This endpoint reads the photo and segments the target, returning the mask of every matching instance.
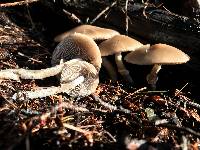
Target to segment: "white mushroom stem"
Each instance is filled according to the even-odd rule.
[[[148,83],[149,84],[153,86],[151,87],[156,87],[156,83],[158,79],[157,75],[161,68],[161,65],[159,64],[155,64],[152,69],[150,73],[148,74],[146,78]]]
[[[13,80],[20,81],[19,77],[20,76],[11,71],[8,70],[10,69],[5,69],[7,70],[1,70],[0,73],[0,79],[9,79]]]
[[[44,78],[56,75],[61,72],[64,66],[64,64],[59,64],[61,65],[58,65],[54,67],[44,69],[38,70],[30,70],[20,69],[17,73],[19,74],[22,79],[44,79]]]
[[[121,53],[117,53],[116,55],[115,53],[115,61],[118,68],[118,72],[121,74],[124,79],[131,83],[133,83],[133,80],[130,75],[129,72],[125,67],[122,60],[122,56]]]
[[[23,100],[24,98],[27,99],[31,99],[44,97],[52,95],[63,92],[68,93],[78,85],[79,85],[84,82],[84,78],[85,77],[81,76],[71,82],[63,84],[60,85],[62,86],[57,87],[51,86],[53,87],[39,87],[35,90],[33,91],[29,91],[17,93],[14,94],[12,98],[15,99],[13,100],[19,99]]]
[[[111,63],[106,57],[102,57],[102,65],[107,71],[112,81],[116,82],[117,80],[117,71],[116,73],[115,69]]]
[[[30,70],[19,68],[21,69],[11,69],[1,70],[0,73],[0,79],[10,79],[19,81],[19,78],[26,79],[43,79],[47,77],[53,76],[61,72],[64,66],[64,64],[61,64],[57,65],[53,67],[48,68],[39,70]]]

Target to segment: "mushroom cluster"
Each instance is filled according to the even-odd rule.
[[[161,68],[161,65],[169,65],[185,63],[190,60],[189,56],[180,50],[172,46],[165,44],[155,44],[150,46],[150,44],[144,45],[140,42],[130,37],[124,35],[120,35],[119,32],[109,29],[102,28],[90,25],[81,25],[74,28],[55,37],[55,41],[61,41],[61,43],[65,41],[64,39],[69,36],[76,33],[80,33],[92,38],[94,41],[101,40],[105,40],[98,45],[99,47],[102,58],[102,64],[107,70],[112,80],[117,80],[117,76],[116,72],[112,66],[112,65],[105,57],[109,55],[115,55],[115,60],[117,67],[118,71],[126,81],[133,84],[133,80],[128,71],[123,63],[123,61],[121,53],[131,51],[123,58],[129,63],[140,65],[154,65],[152,71],[147,75],[146,79],[148,83],[155,89],[157,80],[158,80],[157,74]],[[62,50],[58,47],[57,49]]]
[[[106,40],[111,38],[117,35],[119,35],[119,32],[115,31],[115,30],[103,28],[91,25],[81,25],[79,26],[74,28],[68,31],[56,36],[54,39],[55,42],[60,42],[57,47],[56,47],[55,51],[60,52],[66,51],[62,48],[58,46],[63,46],[65,45],[64,39],[69,36],[78,33],[83,34],[91,38],[97,43],[100,41]],[[117,74],[112,64],[104,57],[102,57],[102,64],[105,68],[108,71],[109,75],[113,81],[117,81]],[[55,54],[53,53],[52,57],[53,61],[52,59],[53,64],[51,65],[54,65],[54,60]],[[60,60],[56,58],[58,61]],[[66,52],[65,53],[66,55]]]
[[[100,40],[103,41],[98,45],[99,47],[102,58],[102,64],[108,72],[110,76],[113,81],[117,81],[117,74],[113,66],[106,58],[106,56],[113,55],[115,55],[115,59],[118,71],[122,76],[124,79],[130,83],[133,83],[133,80],[129,74],[129,72],[125,67],[122,60],[122,56],[121,53],[124,52],[133,51],[142,46],[143,46],[143,44],[136,40],[130,37],[124,35],[120,35],[117,31],[109,29],[94,26],[90,25],[81,25],[79,26],[74,28],[55,37],[53,41],[63,43],[60,45],[63,45],[64,41],[65,38],[69,36],[74,34],[79,33],[83,34],[91,38],[96,41],[96,42]],[[56,49],[59,49],[60,52],[65,51],[63,48],[59,47],[60,43]],[[54,58],[54,54],[53,53],[52,58]]]
[[[28,98],[34,98],[47,96],[61,92],[65,92],[71,96],[75,97],[86,96],[95,92],[99,82],[99,73],[102,64],[107,69],[109,74],[113,80],[117,81],[117,74],[113,66],[105,57],[109,55],[115,55],[115,60],[118,71],[126,81],[133,84],[133,80],[128,71],[123,63],[121,52],[129,52],[124,59],[129,63],[140,65],[154,65],[151,71],[146,78],[148,83],[155,89],[158,78],[157,75],[162,65],[169,65],[185,63],[190,60],[189,56],[180,50],[172,46],[165,44],[157,44],[151,45],[149,44],[145,45],[138,41],[130,37],[124,35],[120,35],[119,32],[110,29],[102,28],[90,25],[81,25],[71,30],[56,36],[54,40],[59,43],[56,47],[52,55],[52,59],[51,61],[52,67],[50,68],[39,70],[13,69],[0,70],[0,78],[18,80],[21,78],[26,79],[42,79],[47,77],[56,75],[60,80],[60,87],[39,88],[33,91],[29,91],[25,93]],[[97,44],[98,39],[102,41],[98,46]]]

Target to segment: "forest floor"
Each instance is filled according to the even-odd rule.
[[[104,69],[100,70],[100,83],[94,95],[90,95],[86,97],[73,99],[64,93],[31,100],[14,100],[13,95],[19,91],[25,91],[32,90],[37,87],[59,86],[59,80],[55,77],[50,77],[43,80],[27,80],[23,79],[19,82],[11,80],[0,80],[0,149],[69,149],[127,149],[132,150],[139,149],[143,150],[164,149],[185,149],[198,150],[200,147],[200,111],[198,86],[192,80],[192,75],[188,76],[188,70],[187,65],[175,67],[163,67],[163,70],[159,74],[159,78],[157,90],[153,91],[148,86],[145,79],[146,74],[150,71],[151,66],[139,66],[126,64],[135,80],[135,85],[130,85],[120,79],[117,83],[110,81]],[[0,12],[0,54],[4,54],[0,59],[0,69],[16,68],[39,69],[50,67],[51,55],[57,43],[53,42],[53,37],[57,34],[55,28],[50,35],[45,23],[34,17],[30,16],[29,8],[23,5],[16,9],[5,9]],[[62,110],[59,109],[61,99],[62,101]],[[73,23],[68,26],[74,27]],[[97,95],[100,99],[96,98]]]

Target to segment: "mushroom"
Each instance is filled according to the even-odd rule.
[[[84,82],[75,88],[69,95],[73,96],[77,95],[78,96],[83,96],[88,95],[94,92],[99,82],[99,79],[98,74],[101,67],[102,60],[99,48],[92,38],[91,38],[86,35],[78,33],[75,33],[75,34],[67,36],[63,41],[61,41],[55,49],[52,55],[52,59],[51,62],[53,66],[59,63],[62,58],[64,61],[68,61],[72,59],[76,59],[78,58],[89,63],[90,65],[85,66],[87,67],[83,67],[84,64],[80,63],[74,64],[73,66],[69,65],[66,65],[66,71],[64,68],[61,74],[61,83],[69,82],[69,77],[75,75],[81,71],[82,75],[83,77],[84,75]],[[68,71],[67,73],[69,66],[73,68],[69,70],[73,72],[69,75]],[[94,66],[93,68],[90,66]]]
[[[106,56],[115,54],[115,60],[118,68],[118,72],[129,82],[132,83],[133,81],[130,75],[129,76],[129,72],[125,67],[122,61],[122,57],[121,52],[133,51],[137,49],[142,46],[143,46],[143,44],[136,40],[127,36],[123,35],[117,35],[103,42],[99,45],[99,50],[100,48],[101,54],[102,56]]]
[[[60,42],[66,38],[66,37],[75,33],[79,33],[84,34],[95,40],[96,42],[99,41],[105,40],[110,38],[116,35],[119,35],[119,32],[115,31],[115,30],[99,27],[91,25],[81,25],[79,26],[74,28],[55,37],[54,40],[56,42]],[[117,74],[113,66],[106,58],[102,58],[102,64],[108,72],[109,75],[113,81],[116,81],[117,79]]]
[[[53,67],[45,69],[39,70],[12,69],[8,69],[6,70],[0,71],[0,78],[9,79],[19,80],[19,78],[28,79],[42,79],[46,77],[55,75],[61,72],[60,80],[61,84],[61,87],[56,87],[40,88],[34,91],[25,92],[26,98],[34,98],[46,96],[61,92],[65,92],[72,96],[85,96],[93,93],[98,85],[99,81],[99,76],[98,76],[102,61],[100,52],[99,48],[92,38],[85,35],[78,33],[73,34],[67,37],[61,42],[58,45],[55,49],[53,53],[51,62]],[[66,61],[61,63],[60,64],[60,60]]]
[[[186,54],[180,50],[172,46],[170,46],[166,44],[163,44],[159,43],[161,44],[157,44],[150,46],[151,45],[146,45],[142,47],[135,51],[131,52],[125,56],[125,60],[130,63],[134,64],[143,65],[154,65],[151,71],[147,76],[146,78],[149,85],[150,84],[155,90],[156,86],[156,83],[158,79],[157,75],[160,69],[161,69],[161,65],[172,65],[185,63],[190,60],[190,57]]]
[[[116,30],[108,29],[104,28],[91,25],[81,25],[79,26],[74,28],[55,37],[54,40],[56,42],[61,42],[65,38],[70,35],[76,33],[80,33],[84,34],[88,36],[94,40],[103,40],[108,39],[116,35],[119,35],[119,32],[115,31]]]
[[[56,86],[48,87],[38,87],[33,90],[35,91],[25,91],[13,94],[13,98],[16,99],[23,99],[22,95],[29,99],[38,98],[44,97],[59,93],[64,92],[74,97],[81,96],[85,96],[95,92],[96,88],[98,84],[98,73],[95,67],[91,64],[87,62],[80,59],[73,59],[63,63],[64,66],[61,75],[60,83],[61,81],[61,86],[55,87]]]
[[[8,69],[6,70],[0,71],[0,78],[10,72],[11,74],[5,78],[8,79],[12,79],[19,80],[19,78],[30,79],[42,79],[46,77],[55,75],[61,72],[60,81],[62,86],[58,87],[54,87],[40,88],[34,91],[25,92],[26,98],[34,98],[51,95],[57,93],[62,92],[66,92],[72,96],[85,96],[93,93],[98,85],[99,81],[99,76],[98,76],[102,61],[100,52],[99,48],[92,38],[85,35],[78,33],[73,34],[67,37],[61,42],[58,45],[55,49],[53,53],[51,62],[53,67],[45,69],[39,70],[12,69]],[[61,63],[60,64],[61,60],[66,61]],[[17,93],[13,96],[16,97]]]
[[[63,59],[64,62],[75,58],[79,58],[90,63],[96,67],[97,71],[99,71],[101,67],[102,60],[101,58],[101,54],[99,48],[92,38],[91,38],[86,35],[79,33],[74,33],[74,34],[67,36],[64,40],[60,42],[54,50],[52,56],[51,64],[54,66],[57,64],[59,64],[61,59]]]

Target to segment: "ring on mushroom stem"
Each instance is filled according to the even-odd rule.
[[[161,65],[172,65],[185,63],[190,60],[190,57],[186,54],[180,50],[172,46],[165,44],[155,44],[151,46],[149,44],[142,47],[135,51],[131,52],[125,56],[125,60],[130,63],[134,64],[143,65],[154,65],[151,71],[147,76],[146,78],[148,83],[149,84],[154,88],[156,88],[156,83],[158,79],[157,75],[161,68]]]
[[[134,51],[138,48],[142,46],[143,46],[143,44],[136,40],[130,37],[123,35],[117,35],[101,43],[99,46],[101,53],[102,56],[106,56],[115,54],[115,61],[118,68],[118,72],[121,74],[124,79],[130,83],[133,83],[133,80],[129,74],[129,72],[125,67],[122,60],[122,56],[121,53],[124,52],[130,51]]]

